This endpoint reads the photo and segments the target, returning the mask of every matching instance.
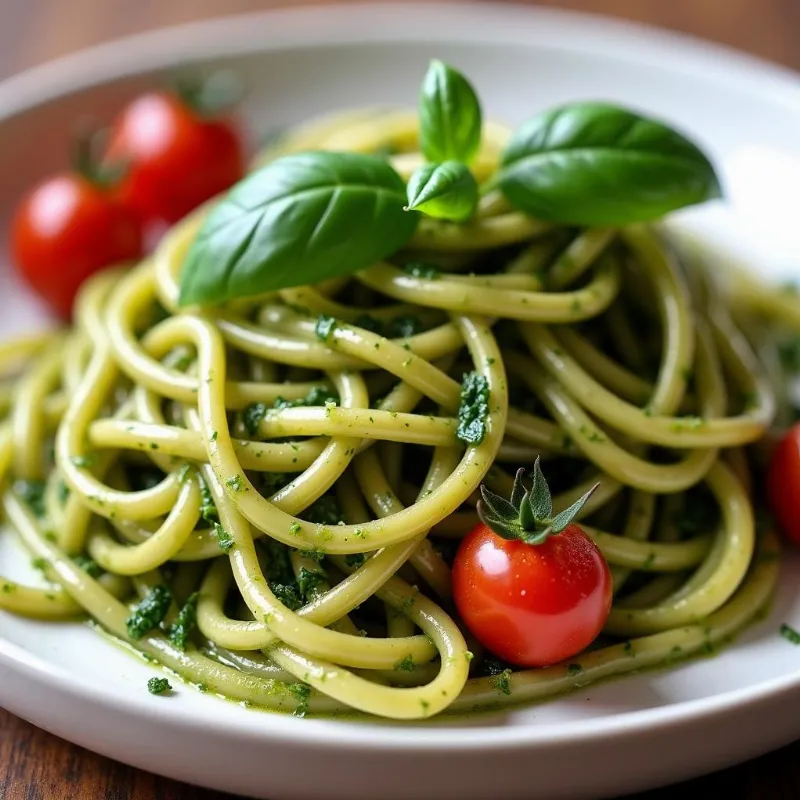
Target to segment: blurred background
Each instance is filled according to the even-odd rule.
[[[226,14],[285,6],[331,4],[335,0],[0,0],[0,79],[41,62],[106,40],[159,27]],[[797,45],[800,28],[800,2],[796,0],[545,0],[531,4],[601,13],[647,22],[709,38],[800,69],[800,49]],[[450,0],[456,7],[460,0]]]

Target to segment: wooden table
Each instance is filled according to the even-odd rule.
[[[0,78],[45,60],[114,37],[194,19],[291,3],[259,0],[1,0],[0,5]],[[108,800],[222,800],[228,796],[183,785],[113,762],[56,738],[0,710],[0,800],[97,800],[104,797]],[[800,3],[795,0],[563,0],[551,0],[539,4],[603,13],[656,24],[723,42],[800,70]],[[675,787],[639,795],[639,800],[659,800],[691,788],[709,796],[723,796],[731,800],[780,800],[800,797],[800,742],[782,750],[720,773]],[[294,4],[311,4],[310,0],[294,0]]]

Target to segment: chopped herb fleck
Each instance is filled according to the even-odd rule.
[[[148,692],[154,695],[162,695],[172,690],[172,688],[167,678],[153,677],[148,680],[147,685]]]
[[[84,555],[78,555],[73,558],[73,562],[81,569],[93,578],[98,578],[103,572],[102,568],[91,558]]]
[[[578,663],[572,663],[567,666],[567,674],[572,677],[575,677],[583,672],[582,666]]]
[[[165,617],[169,609],[172,599],[171,591],[165,585],[156,585],[148,593],[134,608],[131,614],[126,620],[127,631],[130,638],[136,640],[140,639],[150,631],[158,627]]]
[[[196,625],[196,613],[198,598],[198,592],[191,594],[179,612],[168,632],[168,637],[172,644],[182,651],[186,649],[186,643],[189,635]]]
[[[59,501],[62,506],[66,504],[70,494],[70,490],[66,483],[62,480],[58,482],[57,492],[57,496]]]
[[[588,425],[582,424],[579,429],[580,433],[592,442],[603,442],[606,440],[604,435],[594,428]]]
[[[40,480],[16,480],[13,486],[14,491],[27,506],[28,506],[35,516],[40,518],[45,516],[46,510],[44,498],[45,494],[45,483]]]
[[[218,522],[214,521],[213,526],[214,532],[216,536],[218,544],[223,553],[228,553],[235,543],[229,532]]]
[[[258,433],[260,424],[267,412],[267,407],[262,403],[255,403],[245,408],[242,413],[242,422],[247,432],[252,436]]]
[[[297,700],[297,705],[294,710],[293,714],[299,717],[303,717],[308,713],[309,707],[309,700],[311,692],[311,686],[301,683],[288,684],[287,689],[292,696]]]
[[[789,625],[785,623],[783,623],[780,628],[780,635],[794,645],[800,645],[800,632]]]
[[[345,555],[345,562],[349,567],[357,568],[361,566],[365,563],[366,559],[366,555],[363,553],[353,553]]]
[[[409,611],[415,605],[416,599],[414,596],[408,596],[400,603],[399,610],[403,612]]]
[[[298,572],[296,581],[301,594],[307,601],[313,600],[320,595],[323,585],[327,584],[327,577],[324,572],[317,570],[310,570],[302,566]]]
[[[77,467],[82,468],[89,468],[94,464],[95,460],[93,456],[89,455],[80,455],[78,456],[73,456],[71,459],[72,464]]]
[[[477,445],[482,442],[487,430],[487,420],[489,412],[489,388],[487,379],[475,371],[465,374],[463,378],[458,413],[458,424],[456,435],[459,440],[469,445]]]
[[[511,689],[510,680],[512,673],[511,669],[504,669],[500,674],[493,676],[491,683],[494,689],[500,693],[506,695],[510,695],[512,691]]]
[[[297,407],[304,407],[323,406],[327,405],[329,401],[333,401],[335,406],[338,402],[338,394],[325,386],[314,386],[305,397],[291,401],[278,396],[273,405],[273,409],[280,410]]]
[[[411,655],[408,655],[396,663],[393,668],[396,671],[403,671],[412,672],[416,670],[416,665]]]
[[[240,492],[244,490],[245,486],[244,481],[241,475],[238,474],[231,477],[226,480],[226,484],[232,491],[236,492]]]
[[[289,533],[293,535],[300,535],[302,532],[302,528],[301,524],[297,522],[294,522],[289,525]]]
[[[329,343],[332,335],[338,323],[334,317],[324,315],[320,315],[317,320],[315,326],[315,332],[318,339],[325,343]]]
[[[300,608],[303,604],[297,586],[293,583],[287,584],[283,584],[275,582],[270,582],[270,588],[280,602],[289,609],[294,611]]]
[[[324,559],[326,555],[325,551],[324,551],[319,548],[313,548],[309,549],[302,549],[298,551],[304,556],[311,559],[317,561],[317,563],[321,563]]]

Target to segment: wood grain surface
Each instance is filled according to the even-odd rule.
[[[313,5],[314,0],[276,2],[252,0],[0,0],[0,78],[60,55],[116,37],[201,18],[284,5]],[[187,786],[128,767],[78,748],[0,710],[0,800],[221,800],[231,796]],[[537,4],[607,14],[666,27],[736,47],[800,70],[800,2],[796,0],[562,0],[551,0]],[[793,800],[800,797],[800,743],[734,768],[678,786],[637,795],[638,800],[662,800],[694,790],[707,797],[724,797],[728,800]]]

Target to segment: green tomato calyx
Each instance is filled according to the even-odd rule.
[[[503,498],[481,485],[481,499],[476,507],[480,520],[500,537],[509,540],[520,540],[529,545],[542,544],[549,536],[561,533],[573,522],[599,484],[597,484],[571,505],[559,513],[553,514],[551,492],[541,469],[539,457],[534,464],[532,487],[528,490],[524,484],[525,470],[521,468],[517,471],[510,499]]]

